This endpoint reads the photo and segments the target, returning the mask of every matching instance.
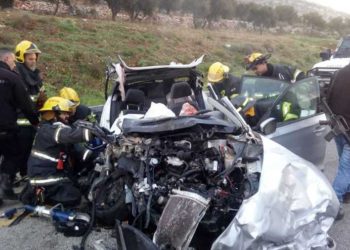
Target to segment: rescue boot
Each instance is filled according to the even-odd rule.
[[[10,175],[6,174],[1,174],[0,177],[0,193],[2,193],[2,198],[6,200],[17,200],[18,198],[16,194],[14,192],[12,187],[12,183]],[[1,199],[1,195],[0,197]]]

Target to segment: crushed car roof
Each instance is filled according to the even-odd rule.
[[[150,81],[160,81],[185,77],[190,77],[196,75],[203,75],[198,71],[197,71],[196,67],[203,62],[204,55],[189,64],[181,64],[171,63],[168,65],[161,65],[142,67],[130,67],[119,57],[120,63],[112,64],[115,68],[118,75],[120,76],[122,75],[125,80],[123,80],[125,86],[127,85],[139,83],[146,84]]]
[[[194,68],[203,62],[204,56],[203,54],[201,57],[188,64],[183,64],[175,63],[173,62],[168,65],[147,66],[145,67],[131,67],[127,65],[123,59],[119,56],[120,63],[127,72],[132,71],[141,71],[157,69],[185,69]],[[117,64],[113,64],[114,66]]]

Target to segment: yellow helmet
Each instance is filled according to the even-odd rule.
[[[209,68],[208,72],[208,76],[207,77],[209,82],[214,83],[220,82],[224,77],[225,73],[228,73],[229,71],[229,67],[219,62],[214,62]]]
[[[56,96],[48,99],[47,100],[39,111],[41,112],[50,111],[67,112],[71,112],[71,110],[73,103],[67,99],[60,97]]]
[[[24,63],[24,55],[26,54],[33,53],[37,54],[37,58],[38,58],[38,54],[41,54],[41,52],[35,44],[29,41],[25,40],[23,41],[22,41],[18,44],[17,45],[15,50],[15,54],[17,62],[22,63]]]
[[[76,91],[72,88],[67,87],[63,87],[59,92],[60,97],[67,99],[74,103],[74,107],[78,106],[80,104],[80,100],[79,96]]]
[[[261,64],[265,62],[270,58],[271,54],[262,55],[264,54],[257,52],[255,52],[245,57],[245,59],[246,69],[249,70],[253,67],[259,64]]]

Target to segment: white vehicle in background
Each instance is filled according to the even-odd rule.
[[[321,96],[325,95],[329,86],[331,78],[336,71],[344,67],[350,63],[350,34],[341,39],[338,43],[336,50],[332,53],[330,49],[328,49],[320,53],[320,57],[323,58],[321,62],[315,64],[309,72],[309,76],[318,76],[320,85],[322,91]]]

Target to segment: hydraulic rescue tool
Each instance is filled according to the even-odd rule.
[[[48,208],[44,206],[36,206],[26,205],[23,207],[10,209],[1,214],[0,218],[6,218],[10,219],[20,210],[24,210],[23,214],[19,216],[20,220],[16,220],[9,225],[12,226],[18,224],[26,215],[31,214],[36,216],[50,218],[53,222],[57,231],[62,233],[66,236],[81,236],[85,233],[89,226],[90,220],[90,215],[83,213],[79,213],[71,211],[64,211],[62,204],[58,204],[52,208]]]

